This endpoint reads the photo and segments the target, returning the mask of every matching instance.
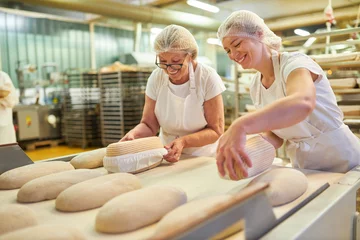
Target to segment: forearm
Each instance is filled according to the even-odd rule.
[[[132,129],[129,133],[131,133],[133,134],[135,138],[141,138],[155,136],[157,133],[149,127],[146,123],[142,122],[140,123]]]
[[[254,112],[237,119],[234,123],[238,127],[242,128],[247,134],[252,134],[270,131],[275,129],[279,129],[289,127],[300,122],[306,118],[310,114],[314,107],[314,105],[311,100],[295,94],[278,100],[260,110]]]
[[[283,143],[283,139],[274,134],[275,133],[270,132],[267,132],[259,134],[266,140],[273,145],[275,149],[277,149],[281,147]]]
[[[198,131],[198,132],[187,135],[181,137],[179,138],[183,141],[184,147],[184,148],[195,147],[200,147],[216,142],[220,136],[221,135],[214,130],[210,128],[205,128],[205,129]]]

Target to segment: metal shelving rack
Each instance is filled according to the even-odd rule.
[[[151,73],[151,71],[137,71],[135,72],[122,72],[100,73],[99,76],[99,82],[101,91],[100,102],[101,130],[101,137],[103,146],[119,141],[125,134],[139,123],[141,119],[145,98],[145,91],[147,80]]]
[[[65,141],[71,146],[80,146],[83,148],[90,146],[100,146],[100,120],[98,107],[100,100],[100,93],[98,81],[98,73],[89,73],[78,71],[72,71],[67,73],[67,88],[65,88],[64,105],[64,131]]]

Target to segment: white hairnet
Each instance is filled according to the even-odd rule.
[[[169,52],[174,52],[183,51],[191,54],[193,59],[196,59],[198,52],[198,46],[194,37],[186,28],[176,25],[169,25],[161,31],[155,39],[154,45],[154,49],[156,53]]]
[[[224,37],[237,36],[242,37],[246,37],[261,41],[271,48],[277,50],[279,50],[281,46],[281,38],[274,34],[268,27],[264,22],[264,20],[254,13],[249,11],[243,10],[238,11],[234,11],[220,26],[217,33],[219,39],[222,41]]]

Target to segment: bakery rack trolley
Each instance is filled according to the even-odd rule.
[[[103,73],[99,73],[100,97],[100,106],[101,128],[101,138],[103,146],[119,141],[123,136],[140,122],[142,115],[143,108],[145,100],[145,91],[147,80],[151,73],[149,70],[140,70],[138,71],[123,71]]]
[[[98,112],[98,108],[100,100],[100,93],[98,81],[98,73],[86,72],[79,70],[70,70],[66,72],[67,87],[64,90],[64,107],[63,105],[64,113],[63,112],[64,120],[64,129],[65,141],[71,146],[80,146],[83,148],[90,146],[100,146],[100,118]]]

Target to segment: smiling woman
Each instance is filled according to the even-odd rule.
[[[177,162],[182,153],[191,154],[197,156],[215,156],[215,152],[218,138],[224,132],[224,121],[223,102],[221,94],[225,89],[221,79],[214,69],[197,62],[198,47],[194,37],[188,30],[180,26],[174,25],[170,25],[163,30],[155,39],[154,48],[157,54],[155,63],[159,68],[153,71],[148,80],[146,91],[146,97],[142,120],[136,127],[127,133],[120,141],[126,141],[138,138],[148,137],[156,135],[160,127],[160,132],[159,136],[168,152],[163,158],[170,162]]]
[[[218,30],[218,35],[229,58],[239,64],[244,68],[252,68],[258,71],[251,83],[250,90],[251,98],[257,110],[235,120],[219,141],[217,160],[218,169],[222,176],[228,171],[232,179],[236,179],[235,169],[241,169],[243,176],[247,176],[247,168],[253,164],[245,150],[246,134],[260,134],[276,148],[282,146],[283,140],[287,140],[286,148],[291,160],[293,167],[336,172],[346,172],[360,163],[360,144],[357,138],[343,122],[343,115],[337,104],[336,99],[326,75],[319,65],[306,55],[298,52],[290,53],[280,51],[281,39],[273,33],[260,17],[252,12],[243,10],[232,13],[221,25]]]

